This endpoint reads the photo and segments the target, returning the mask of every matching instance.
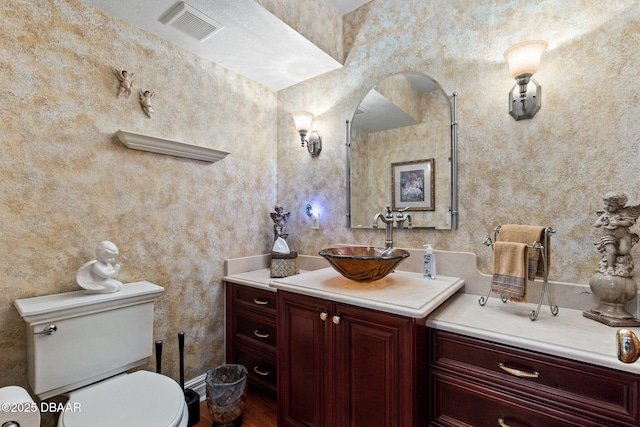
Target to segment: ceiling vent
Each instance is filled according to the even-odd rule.
[[[204,42],[223,28],[223,25],[214,20],[203,13],[184,3],[180,2],[172,9],[165,14],[160,20],[163,24],[168,25],[196,39],[200,42]]]

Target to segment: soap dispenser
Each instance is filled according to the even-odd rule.
[[[436,259],[433,253],[433,249],[430,244],[425,244],[426,252],[424,256],[424,263],[423,276],[432,279],[436,279]]]

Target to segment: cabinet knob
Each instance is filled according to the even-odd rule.
[[[340,323],[340,316],[336,316],[338,315],[332,317],[332,319],[333,323],[337,325]]]
[[[328,314],[326,312],[322,312],[321,314],[320,312],[320,318],[322,321],[326,321],[328,317]]]
[[[502,370],[508,373],[517,377],[524,378],[538,378],[540,374],[539,373],[538,371],[533,370],[532,372],[528,372],[508,367],[503,363],[505,362],[499,362],[498,367]]]

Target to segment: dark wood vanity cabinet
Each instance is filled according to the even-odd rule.
[[[426,326],[415,319],[352,306],[312,297],[282,291],[278,291],[278,426],[311,426],[324,427],[367,426],[402,427],[426,425],[427,377]]]
[[[248,379],[250,384],[257,386],[275,396],[277,385],[277,293],[270,291],[234,283],[226,282],[227,298],[227,334],[226,345],[227,363],[238,363],[244,365],[248,371]]]
[[[507,346],[451,333],[429,329],[431,348],[430,363],[430,380],[432,392],[432,426],[514,426],[523,427],[609,426],[630,427],[640,425],[640,376],[548,355]]]

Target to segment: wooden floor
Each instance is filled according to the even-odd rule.
[[[247,398],[243,414],[243,420],[242,427],[277,427],[277,408],[275,399],[254,388],[250,387],[247,390]],[[200,404],[200,422],[193,427],[212,427],[213,421],[211,416],[207,407],[206,400]]]

